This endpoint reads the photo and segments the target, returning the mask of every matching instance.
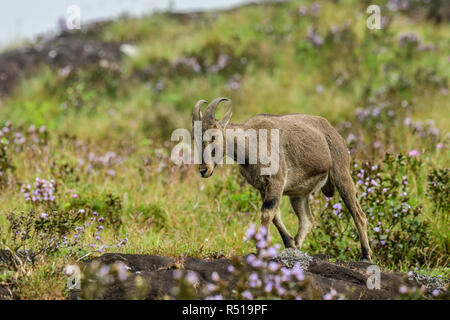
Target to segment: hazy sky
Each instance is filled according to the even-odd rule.
[[[142,0],[0,0],[0,47],[19,38],[29,38],[41,33],[56,30],[58,19],[67,17],[67,8],[72,5],[78,5],[81,10],[81,21],[83,22],[117,16],[124,12],[138,15],[156,10],[167,9],[169,6],[177,11],[181,11],[197,9],[204,10],[216,8],[225,8],[251,1],[239,0]]]

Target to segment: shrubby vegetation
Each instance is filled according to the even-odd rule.
[[[178,285],[173,289],[176,299],[195,299],[199,298],[208,300],[239,299],[251,300],[256,299],[282,299],[289,300],[316,299],[321,298],[330,299],[339,298],[334,290],[322,297],[319,293],[308,287],[308,281],[305,277],[303,270],[299,263],[290,268],[285,267],[280,263],[273,260],[279,251],[279,245],[274,246],[270,245],[271,240],[265,227],[257,228],[252,224],[246,231],[245,241],[250,241],[256,248],[256,253],[248,255],[244,261],[237,257],[233,258],[227,270],[232,274],[233,284],[221,278],[217,272],[212,274],[212,282],[200,288],[196,273],[189,271],[176,270],[173,275],[178,281]]]
[[[447,20],[438,17],[435,0],[428,4],[413,0],[410,7],[401,7],[394,1],[382,1],[383,30],[368,30],[365,25],[367,3],[358,1],[292,3],[253,5],[226,12],[179,16],[161,13],[137,19],[125,17],[104,25],[92,36],[94,40],[117,42],[130,46],[118,64],[103,61],[87,67],[50,68],[44,65],[22,80],[14,92],[0,101],[0,249],[9,249],[15,257],[10,264],[0,263],[0,284],[8,284],[20,298],[57,298],[66,296],[64,266],[107,252],[158,254],[177,257],[182,254],[203,257],[231,256],[254,252],[254,244],[243,241],[248,226],[259,221],[260,196],[240,178],[235,167],[219,167],[211,179],[202,181],[194,166],[176,166],[170,162],[170,133],[177,127],[190,128],[192,106],[197,100],[225,96],[233,100],[233,121],[240,122],[257,113],[298,112],[324,116],[336,127],[347,141],[353,158],[352,171],[362,206],[369,219],[369,234],[376,264],[392,270],[412,270],[449,277],[449,148],[448,131],[450,35]],[[356,231],[345,207],[337,195],[330,200],[318,194],[312,203],[316,224],[303,249],[311,254],[323,253],[340,259],[355,260],[359,257]],[[281,206],[290,233],[295,233],[297,226],[287,200]],[[274,245],[283,243],[273,227],[271,232]],[[244,298],[249,294],[242,290],[231,297]],[[268,298],[273,292],[269,290],[259,293]],[[285,297],[295,298],[286,287]],[[241,282],[249,281],[243,272]]]

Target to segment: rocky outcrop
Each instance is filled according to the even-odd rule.
[[[380,287],[371,289],[367,284],[377,267],[365,262],[346,262],[330,258],[324,255],[316,255],[312,256],[294,249],[286,249],[274,259],[290,268],[299,263],[310,281],[310,285],[323,296],[333,289],[347,299],[361,299],[365,300],[378,299],[395,299],[400,298],[399,291],[402,286],[419,288],[423,287],[425,291],[424,298],[432,298],[435,290],[448,295],[447,286],[443,281],[435,277],[416,277],[406,274],[384,271],[380,273]],[[125,264],[131,273],[128,279],[124,282],[115,282],[107,286],[100,298],[105,299],[123,299],[127,297],[127,292],[133,288],[137,275],[146,280],[149,289],[144,298],[149,299],[155,299],[163,297],[172,297],[172,290],[176,283],[174,279],[174,273],[177,268],[175,259],[158,256],[123,254],[106,254],[98,258],[89,261],[87,265],[94,263],[111,264],[119,261]],[[233,284],[231,276],[227,269],[231,261],[227,259],[204,260],[196,258],[187,258],[183,264],[184,271],[194,271],[201,285],[211,281],[211,274],[216,271],[222,279],[228,279]]]

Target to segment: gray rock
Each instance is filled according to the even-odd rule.
[[[426,288],[428,292],[433,292],[431,291],[438,290],[440,294],[446,292],[448,283],[448,280],[444,280],[437,277],[427,275],[414,272],[415,271],[412,271],[408,272],[408,280],[414,280],[425,287]]]
[[[301,268],[306,271],[307,269],[308,271],[309,264],[313,261],[314,257],[308,254],[297,249],[291,248],[289,248],[284,250],[277,256],[272,260],[274,260],[281,263],[286,266],[286,267],[291,268],[297,263],[299,263]]]

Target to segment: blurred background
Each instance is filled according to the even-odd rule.
[[[22,39],[29,39],[38,35],[43,34],[56,33],[55,29],[60,26],[61,20],[66,18],[67,12],[67,8],[72,5],[76,5],[82,8],[81,20],[83,24],[96,20],[111,19],[125,14],[138,16],[156,11],[168,10],[180,12],[217,9],[222,8],[222,9],[245,3],[251,1],[239,0],[217,0],[213,1],[201,0],[99,0],[44,0],[39,2],[23,0],[9,2],[3,2],[0,7],[2,13],[0,21],[0,46],[19,41]]]

